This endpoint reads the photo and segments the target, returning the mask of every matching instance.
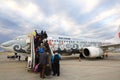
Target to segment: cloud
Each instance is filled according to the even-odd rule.
[[[14,30],[3,28],[5,27],[0,27],[0,34],[5,35],[11,34],[13,31]]]
[[[59,30],[62,30],[60,32],[65,33],[66,33],[72,36],[72,35],[76,35],[76,34],[80,33],[80,30],[78,29],[79,25],[67,15],[65,14],[55,14],[51,16],[47,19],[47,20],[49,24],[51,27],[50,32],[56,32],[59,34],[61,34],[57,32],[59,32]],[[73,29],[73,27],[74,27],[74,28]]]
[[[62,0],[58,1],[54,0],[50,1],[46,0],[42,1],[35,0],[31,1],[27,0],[4,0],[0,1],[0,25],[0,34],[7,35],[12,35],[16,36],[24,34],[31,32],[35,29],[38,29],[38,31],[43,30],[45,30],[50,34],[66,35],[76,37],[80,37],[82,36],[94,38],[111,38],[106,36],[111,36],[113,34],[117,27],[113,27],[119,25],[120,19],[119,12],[120,14],[119,3],[116,2],[118,1],[114,2],[118,4],[114,5],[109,5],[112,4],[109,0],[106,1],[102,0]],[[2,33],[2,31],[6,29],[8,31]],[[110,34],[112,34],[111,35],[107,35]],[[106,31],[107,29],[107,33]]]
[[[120,21],[119,17],[120,18],[119,14],[120,12],[119,6],[120,7],[119,5],[114,5],[116,6],[113,6],[109,9],[104,10],[100,12],[99,13],[99,14],[94,15],[90,20],[80,26],[84,27],[79,29],[82,29],[82,33],[81,31],[82,36],[91,37],[92,38],[96,38],[96,37],[105,39],[105,37],[108,38],[112,38],[107,36],[110,36],[109,34],[111,34],[111,32],[114,34],[118,26],[119,25],[120,25],[119,21]],[[104,35],[107,34],[109,35]],[[111,35],[111,37],[112,36],[114,35]],[[107,33],[106,31],[107,29]],[[97,33],[97,37],[96,35]]]
[[[81,8],[80,13],[85,14],[83,13],[88,13],[94,10],[95,8],[96,10],[96,7],[103,1],[99,0],[76,0],[72,1],[72,3],[77,5],[78,7],[79,5],[80,10]]]
[[[38,6],[34,3],[27,0],[28,1],[23,1],[20,3],[16,1],[12,0],[13,1],[3,1],[1,6],[0,7],[1,9],[4,8],[4,11],[8,11],[9,10],[11,14],[11,12],[15,13],[11,15],[15,16],[13,15],[16,14],[26,19],[26,20],[30,20],[35,21],[33,20],[38,21],[42,21],[44,17],[44,15],[41,10],[39,6]]]
[[[19,2],[15,1],[11,0],[13,1],[4,1],[2,7],[7,8],[8,8],[14,11],[19,12],[25,16],[30,17],[31,17],[38,11],[39,11],[37,7],[34,3],[26,1],[28,2],[23,4],[25,5],[21,4],[23,5],[19,4]]]
[[[96,10],[96,8],[100,3],[101,0],[82,0],[81,2],[82,8],[83,6],[82,11],[83,13],[87,13],[94,10],[95,8]]]
[[[106,10],[102,12],[101,12],[94,17],[86,24],[85,25],[85,26],[89,26],[90,25],[104,20],[105,22],[105,19],[110,18],[108,17],[119,15],[120,11],[120,9],[117,8],[119,7],[114,7],[111,9]]]

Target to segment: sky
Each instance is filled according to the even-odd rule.
[[[26,34],[32,32],[36,29],[39,33],[42,30],[46,31],[48,34],[57,35],[73,36],[79,38],[84,37],[98,39],[108,39],[113,38],[117,29],[120,24],[120,0],[0,0],[0,43],[14,38],[18,36]]]

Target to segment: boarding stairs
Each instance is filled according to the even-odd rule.
[[[31,52],[29,57],[28,58],[28,62],[27,67],[28,71],[32,70],[33,72],[35,65],[36,60],[35,62],[36,58],[35,47],[34,41],[34,37],[35,36],[31,35],[30,40],[31,45],[30,43],[31,47]],[[52,64],[51,63],[51,55],[53,54],[53,50],[51,48],[49,44],[49,54],[50,52],[49,57],[49,64]],[[50,65],[50,66],[51,66],[52,65]]]

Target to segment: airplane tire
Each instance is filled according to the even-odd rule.
[[[28,57],[27,58],[26,56],[25,61],[28,61]]]
[[[8,55],[7,58],[10,58]]]
[[[20,61],[21,57],[22,56],[18,56],[18,60]]]
[[[80,58],[84,59],[85,58],[81,52],[79,55]]]

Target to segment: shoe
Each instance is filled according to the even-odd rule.
[[[53,74],[54,77],[56,74]]]
[[[45,76],[42,78],[47,78]]]
[[[45,77],[39,77],[42,79],[47,78]]]
[[[41,78],[42,78],[41,74],[40,77]]]

